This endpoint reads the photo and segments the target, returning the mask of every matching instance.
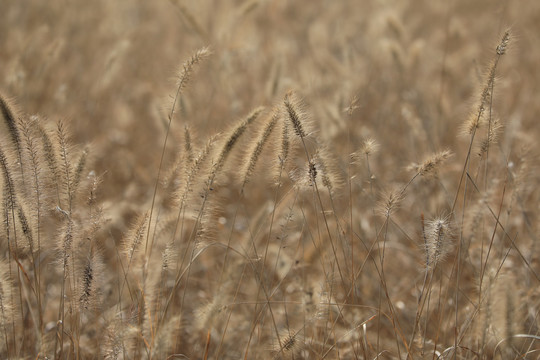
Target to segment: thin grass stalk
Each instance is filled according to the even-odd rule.
[[[231,309],[228,314],[218,348],[216,351],[215,359],[216,357],[216,359],[220,358],[221,353],[224,343],[225,338],[232,314],[232,309]],[[232,301],[235,302],[240,292],[242,281],[244,277],[248,265],[247,261],[243,266],[242,270],[238,284],[235,291],[235,294]]]
[[[179,73],[176,92],[170,112],[168,116],[168,123],[159,163],[150,210],[148,227],[145,246],[145,252],[147,259],[145,263],[144,272],[146,274],[148,263],[151,253],[149,253],[148,247],[150,239],[150,231],[152,223],[154,207],[161,173],[165,156],[166,147],[177,103],[180,99],[182,93],[187,85],[196,66],[209,55],[210,51],[206,47],[199,50],[187,61],[183,64],[183,68]],[[152,243],[149,250],[151,251],[154,239],[152,239]]]
[[[240,192],[240,202],[244,197],[244,188],[253,172],[256,164],[263,149],[273,130],[277,123],[279,116],[277,109],[274,109],[273,114],[270,120],[266,125],[252,149],[247,153],[251,155],[244,172],[244,176]],[[228,242],[223,264],[220,274],[220,279],[219,283],[221,283],[228,257],[228,250],[231,241],[239,206],[237,206],[233,219],[231,227],[231,231],[228,238]],[[279,188],[279,184],[275,192],[275,198],[274,205],[271,216],[269,233],[267,238],[270,239],[274,220],[276,201]],[[266,242],[265,251],[261,267],[261,278],[263,278],[262,273],[264,272],[269,242]],[[262,281],[258,289],[256,298],[258,302],[260,291],[260,286],[264,286],[264,281]],[[248,348],[252,337],[250,333],[247,346]],[[255,306],[255,314],[256,310],[257,306]]]
[[[428,249],[428,242],[425,230],[424,214],[422,212],[421,217],[421,222],[422,236],[424,244],[424,248],[426,253],[426,263],[424,275],[423,283],[418,299],[417,309],[416,313],[415,320],[409,343],[409,348],[412,349],[417,327],[420,321],[421,316],[425,303],[425,298],[424,293],[427,288],[429,293],[430,286],[428,284],[428,280],[429,270],[431,265],[430,260],[430,255]],[[407,355],[408,357],[412,357],[413,353]],[[429,284],[432,282],[430,277]]]
[[[9,253],[9,268],[10,282],[13,283],[13,274],[11,266],[11,259],[13,259],[17,265],[17,277],[19,293],[19,304],[21,311],[21,324],[23,324],[24,320],[22,312],[23,305],[22,296],[22,286],[23,282],[21,278],[21,265],[18,258],[19,250],[17,235],[16,219],[15,214],[15,207],[17,206],[16,191],[11,172],[8,165],[8,159],[0,146],[0,163],[4,177],[4,214]],[[15,317],[13,312],[12,315],[12,323],[13,349],[17,348],[16,334]],[[10,214],[13,231],[13,237],[11,237],[10,226]],[[13,292],[11,294],[11,300],[13,304],[15,304]]]
[[[251,329],[245,349],[244,355],[244,359],[247,359],[248,350],[252,340],[255,328],[258,322],[259,317],[261,317],[266,306],[266,303],[263,303],[263,306],[258,311],[257,306],[259,299],[261,290],[261,286],[265,286],[262,282],[257,288],[257,292],[255,297],[256,301],[254,311],[254,315]],[[278,204],[277,200],[281,184],[282,183],[278,180],[274,194],[274,199],[268,233],[268,239],[271,239],[271,235],[275,218],[275,214]],[[269,244],[268,240],[265,246],[265,254],[263,258],[263,267],[262,265],[263,272],[265,267],[264,264],[267,255]],[[279,179],[281,179],[281,172],[283,168],[285,161],[282,159],[280,159],[280,169]],[[276,262],[274,266],[274,273],[276,272],[277,265],[279,258],[279,251],[276,257]],[[295,197],[294,202],[295,204],[298,197],[299,192],[297,191]],[[273,288],[275,285],[271,284],[270,288]],[[281,237],[281,238],[283,243],[283,237]],[[281,244],[280,247],[281,250]]]
[[[264,109],[260,107],[254,110],[244,119],[239,122],[232,130],[226,139],[221,151],[218,156],[218,160],[213,165],[207,180],[206,185],[202,195],[203,200],[198,212],[197,219],[188,240],[190,242],[194,241],[202,224],[203,218],[207,209],[208,198],[213,188],[215,179],[219,172],[222,168],[230,152],[238,140],[246,130],[248,125],[252,123]],[[191,265],[187,270],[186,283],[186,288],[190,277],[191,271]],[[184,292],[181,299],[180,311],[182,311],[186,293]],[[182,266],[178,268],[175,285],[175,287],[178,283],[179,277]],[[171,301],[177,288],[174,287],[167,302]],[[196,253],[195,245],[192,249],[190,259],[193,259]],[[187,246],[183,257],[182,264],[185,261],[186,255],[189,250],[189,246]],[[166,305],[165,311],[169,308],[169,304]],[[165,317],[165,312],[162,318],[163,320]]]
[[[294,94],[291,92],[286,94],[284,101],[284,105],[288,114],[294,130],[297,135],[300,139],[311,171],[314,166],[305,141],[306,133],[293,99]],[[344,285],[344,280],[343,273],[340,267],[333,239],[326,216],[323,210],[324,208],[317,185],[317,181],[313,181],[314,193],[316,194],[323,216],[324,222],[334,256],[338,269],[342,283]]]
[[[27,154],[30,158],[32,173],[32,178],[33,182],[32,186],[34,193],[36,203],[35,210],[36,227],[35,231],[37,238],[37,253],[34,257],[33,244],[31,244],[31,250],[32,262],[34,269],[34,277],[39,318],[39,327],[40,337],[42,340],[43,334],[43,320],[41,294],[41,213],[42,195],[40,181],[41,174],[39,165],[38,152],[34,139],[31,133],[30,124],[27,119],[21,118],[19,122],[20,127],[25,140]],[[38,260],[38,262],[36,266],[36,256]],[[19,211],[23,211],[21,207]]]
[[[66,281],[69,277],[68,268],[69,257],[72,255],[73,229],[72,230],[73,224],[69,214],[65,213],[67,223],[67,227],[64,233],[61,252],[62,260],[62,274],[60,298],[58,314],[57,331],[55,339],[55,344],[54,353],[55,358],[63,359],[65,327],[65,311],[66,285]],[[59,345],[60,349],[57,358],[57,351]]]
[[[492,101],[491,101],[494,85],[497,67],[501,56],[505,54],[509,39],[510,34],[507,30],[496,49],[496,55],[493,63],[489,70],[488,78],[481,95],[477,115],[468,125],[471,135],[468,150],[458,186],[451,212],[453,214],[465,174],[469,172],[470,162],[470,158],[472,151],[472,147],[475,136],[481,120],[488,106],[488,110],[491,114]],[[463,239],[463,231],[460,231],[458,250],[458,254],[455,265],[456,271],[455,316],[455,328],[458,329],[459,297],[459,286],[461,274],[461,254]],[[463,208],[461,220],[462,225],[464,222],[466,205],[467,187],[468,182],[466,180],[463,195]],[[455,335],[454,344],[454,348],[457,349],[458,343],[458,339]],[[457,353],[454,351],[453,356],[455,360]]]
[[[254,171],[256,165],[262,152],[264,147],[277,123],[279,116],[277,109],[274,109],[272,116],[265,126],[259,137],[247,154],[249,154],[249,160],[243,172],[243,178],[240,193],[240,202],[244,199],[244,189]],[[231,231],[228,238],[227,249],[230,247],[230,243],[235,224],[238,211],[240,205],[237,205],[231,226]],[[222,267],[220,274],[219,284],[222,284],[222,277],[224,273],[228,257],[228,250],[226,250]],[[267,251],[265,249],[265,254],[261,268],[264,270]],[[273,217],[271,220],[271,225],[273,222]]]

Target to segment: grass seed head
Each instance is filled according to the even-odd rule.
[[[425,228],[427,261],[428,266],[435,266],[444,260],[451,250],[453,246],[453,241],[454,231],[449,216],[444,216],[442,217],[437,217],[427,222]]]

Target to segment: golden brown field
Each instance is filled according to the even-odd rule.
[[[540,1],[470,1],[236,0],[75,1],[0,0],[0,359],[540,359],[540,191],[538,115],[540,111]]]

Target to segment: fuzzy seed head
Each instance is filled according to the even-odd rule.
[[[127,237],[126,243],[125,250],[124,250],[128,258],[131,260],[134,254],[139,247],[145,235],[148,224],[149,213],[147,211],[144,215],[139,217],[134,224],[134,225]]]
[[[360,106],[358,105],[359,101],[359,99],[357,95],[354,95],[351,99],[350,103],[349,104],[344,110],[349,116],[352,116],[355,110],[359,108]]]
[[[434,154],[428,158],[420,165],[415,164],[411,165],[411,168],[414,169],[417,174],[426,177],[436,177],[440,168],[441,164],[442,164],[452,156],[451,151],[445,150]]]
[[[93,301],[92,301],[95,296],[95,280],[95,272],[94,263],[93,259],[89,259],[85,266],[83,270],[82,277],[81,294],[79,298],[80,307],[85,310],[88,310],[92,305]]]
[[[502,129],[502,126],[498,118],[494,118],[491,123],[488,129],[488,133],[485,139],[481,142],[479,152],[478,150],[478,154],[481,158],[489,149],[489,147],[497,142]]]
[[[427,222],[425,230],[426,244],[427,249],[426,250],[427,257],[426,261],[428,266],[435,266],[443,260],[449,253],[452,247],[453,229],[451,225],[449,216],[439,217]]]
[[[223,146],[220,154],[217,161],[214,166],[213,171],[214,175],[218,173],[224,165],[226,159],[238,140],[246,130],[249,125],[254,122],[257,117],[261,114],[265,107],[258,107],[251,112],[247,117],[243,119],[231,130],[228,138]]]
[[[312,184],[315,183],[317,177],[318,171],[317,173],[317,168],[314,162],[312,161],[310,161],[308,165],[308,175],[310,180]]]
[[[379,214],[383,217],[386,218],[390,217],[399,207],[401,202],[403,199],[404,195],[403,191],[399,190],[392,190],[383,195],[382,200],[379,204],[378,209]]]
[[[282,131],[281,148],[279,157],[281,164],[283,167],[288,157],[290,144],[289,137],[289,125],[288,121],[284,120],[282,122]]]
[[[209,56],[211,53],[208,47],[203,47],[195,52],[190,59],[186,61],[178,71],[177,79],[177,83],[178,91],[181,92],[186,86],[189,81],[194,70],[194,67]]]
[[[193,163],[194,155],[194,151],[192,145],[191,135],[191,131],[189,127],[185,124],[184,131],[184,148],[186,155],[186,159],[189,164]]]
[[[3,176],[4,182],[3,186],[5,203],[7,208],[10,209],[14,208],[16,200],[16,192],[14,186],[13,178],[8,164],[8,159],[5,154],[0,147],[0,170]]]
[[[4,119],[9,132],[9,134],[13,143],[17,149],[19,157],[19,161],[21,161],[21,143],[19,131],[17,125],[17,119],[18,115],[17,112],[8,100],[0,93],[0,111]]]
[[[509,43],[510,41],[510,32],[508,29],[504,34],[499,44],[497,45],[496,50],[497,55],[501,56],[505,54]]]
[[[378,151],[380,145],[379,145],[375,139],[371,138],[365,138],[363,142],[361,147],[360,150],[361,153],[369,156]]]
[[[162,270],[167,272],[170,268],[175,262],[177,258],[177,250],[175,247],[173,242],[168,242],[162,254]]]
[[[272,347],[272,351],[275,355],[274,354],[274,359],[278,359],[287,358],[291,356],[295,356],[296,353],[302,350],[304,340],[301,336],[301,331],[284,330],[286,331],[280,331],[279,341],[276,339]]]
[[[213,300],[199,308],[195,312],[196,321],[196,325],[199,330],[207,330],[217,325],[217,324],[225,314],[227,307],[224,302],[224,299],[220,297],[214,297]]]
[[[460,132],[463,136],[467,136],[471,135],[486,122],[484,108],[482,104],[477,113],[470,112],[467,119],[464,123]]]
[[[298,136],[302,139],[306,137],[306,133],[303,126],[302,121],[302,115],[299,106],[299,102],[296,98],[295,94],[290,90],[285,96],[284,103],[285,109],[292,124],[295,132]]]
[[[262,152],[264,147],[268,140],[279,118],[279,112],[275,110],[272,116],[265,126],[263,130],[260,134],[258,138],[256,143],[252,144],[248,153],[249,159],[245,162],[246,166],[244,168],[243,173],[244,175],[243,180],[243,184],[246,184],[253,173],[258,160]]]

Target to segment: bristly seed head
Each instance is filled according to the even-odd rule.
[[[383,198],[378,207],[378,211],[380,215],[386,218],[390,217],[397,209],[400,205],[400,204],[403,199],[405,193],[401,190],[392,190],[383,195]]]
[[[415,170],[417,174],[423,176],[427,177],[432,176],[436,177],[441,164],[443,163],[453,155],[450,150],[445,150],[434,154],[428,158],[420,165],[416,164],[411,165],[411,168]]]
[[[248,153],[249,159],[244,163],[246,164],[243,170],[243,186],[246,184],[253,173],[258,160],[262,152],[262,151],[279,119],[279,112],[275,109],[271,117],[258,137],[257,142],[253,143],[249,152]]]
[[[501,56],[505,54],[510,40],[510,32],[508,29],[504,34],[501,40],[501,41],[496,48],[496,51],[497,55]]]
[[[357,95],[354,95],[351,99],[349,105],[343,110],[350,116],[352,116],[355,110],[361,107],[358,105],[359,101],[359,99]]]
[[[287,331],[281,331],[278,342],[277,339],[272,349],[275,354],[273,358],[276,359],[280,359],[288,354],[287,356],[290,356],[301,350],[303,347],[303,339],[302,339],[299,331],[285,330]]]
[[[296,341],[296,337],[293,335],[289,335],[284,339],[282,341],[282,346],[283,350],[288,351],[294,348]]]
[[[498,140],[500,132],[501,132],[502,126],[498,118],[493,118],[488,129],[488,133],[485,139],[481,142],[478,154],[481,157],[485,155],[488,151],[491,145],[495,144]]]
[[[181,68],[179,69],[177,77],[177,82],[178,90],[181,91],[185,88],[188,83],[196,65],[208,57],[211,53],[208,47],[203,47],[195,52],[189,60],[183,63]]]
[[[311,183],[315,183],[317,175],[317,169],[315,163],[311,162],[309,162],[309,168],[308,173],[309,171],[309,176]]]
[[[218,157],[218,159],[214,165],[212,171],[215,175],[220,171],[223,166],[226,159],[238,140],[246,130],[249,125],[261,114],[265,107],[258,107],[251,112],[245,119],[243,119],[231,130],[230,134],[222,148],[221,152]]]
[[[288,116],[293,126],[295,133],[302,139],[306,137],[306,134],[303,127],[301,119],[301,114],[298,107],[298,101],[295,97],[294,93],[290,90],[285,96],[284,103]]]
[[[427,222],[425,231],[426,245],[427,249],[426,250],[427,257],[426,261],[428,266],[435,266],[447,256],[452,246],[453,228],[450,221],[450,216],[446,216],[442,217],[438,217]]]
[[[363,154],[368,155],[370,155],[376,152],[380,146],[375,139],[371,138],[365,138],[363,142],[360,150]]]

